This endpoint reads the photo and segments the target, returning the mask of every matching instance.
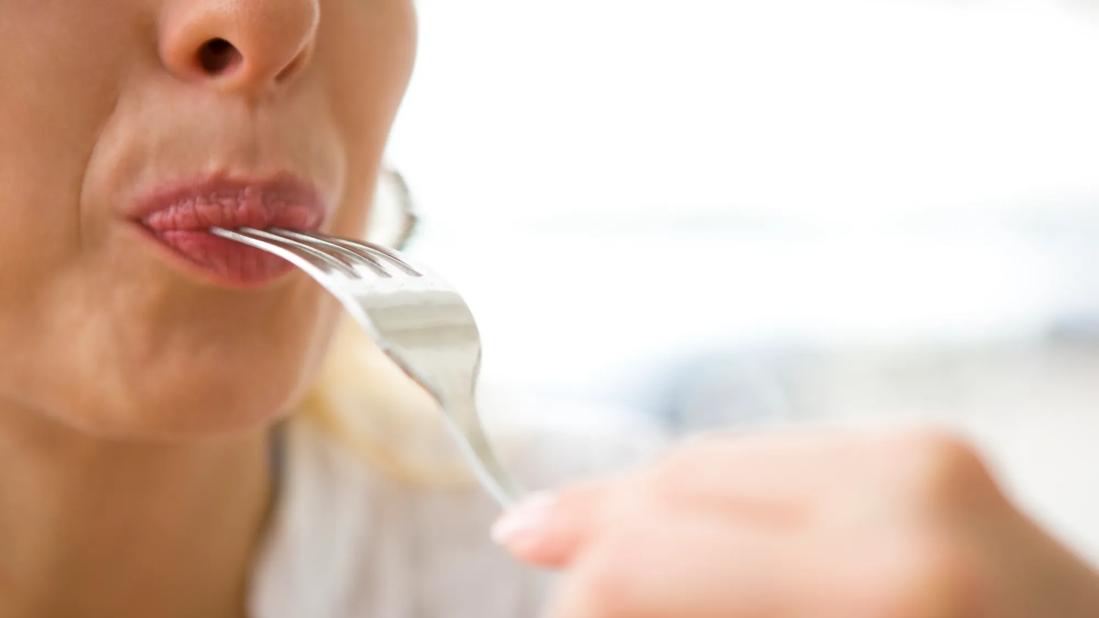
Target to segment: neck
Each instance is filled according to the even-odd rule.
[[[0,548],[0,616],[84,615],[135,616],[243,616],[252,559],[261,537],[271,497],[267,431],[259,430],[251,433],[184,444],[140,444],[115,442],[89,437],[37,415],[0,409]]]

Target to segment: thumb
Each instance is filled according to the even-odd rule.
[[[525,498],[505,512],[492,527],[492,538],[520,560],[547,568],[565,568],[596,534],[601,521],[605,503],[611,490],[608,481],[591,481],[555,491],[537,492]]]

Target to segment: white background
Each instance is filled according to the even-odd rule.
[[[421,46],[416,75],[391,139],[390,159],[406,174],[426,220],[415,250],[461,288],[478,316],[485,343],[484,391],[557,401],[507,412],[535,416],[554,409],[553,423],[571,423],[561,410],[609,410],[615,403],[606,394],[638,368],[717,349],[767,349],[778,341],[820,346],[836,359],[867,348],[892,350],[884,358],[904,357],[898,346],[980,345],[993,341],[1036,341],[1065,321],[1086,328],[1099,311],[1099,141],[1099,17],[1088,2],[621,0],[420,0]],[[982,409],[963,424],[1001,460],[1009,480],[1032,509],[1092,555],[1099,557],[1099,458],[1091,447],[1099,438],[1099,419],[1086,388],[1065,395],[1054,413],[1027,397],[1000,400],[1006,418]],[[1069,393],[1057,383],[1064,371],[1029,374],[1016,363],[983,381],[1041,379],[1044,393]],[[1072,387],[1089,384],[1093,355],[1083,354]]]

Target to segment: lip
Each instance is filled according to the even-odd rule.
[[[272,281],[293,270],[293,265],[273,255],[208,233],[209,228],[214,226],[231,229],[243,227],[265,228],[276,227],[310,232],[319,228],[326,215],[323,200],[314,186],[288,174],[265,178],[235,178],[220,176],[162,186],[137,199],[128,213],[130,219],[142,227],[153,240],[185,260],[170,260],[189,274],[197,274],[215,282],[237,287],[256,287]]]

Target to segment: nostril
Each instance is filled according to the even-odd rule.
[[[223,38],[214,38],[203,44],[197,54],[199,64],[208,75],[219,75],[231,69],[240,63],[243,58],[241,54],[233,44]]]

